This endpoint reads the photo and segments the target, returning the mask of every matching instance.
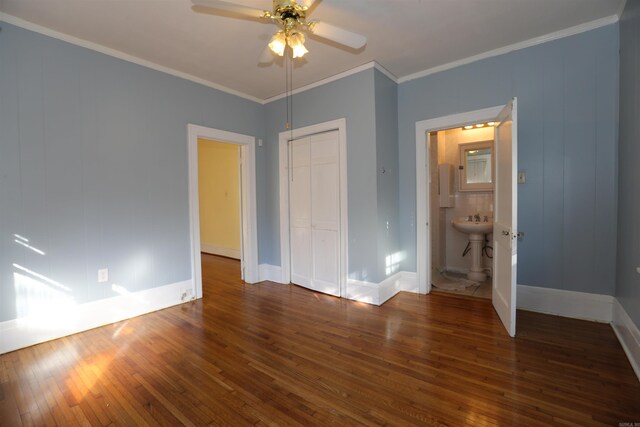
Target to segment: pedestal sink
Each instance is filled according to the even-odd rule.
[[[488,219],[485,221],[475,220],[467,218],[456,218],[451,221],[452,226],[459,231],[469,235],[470,249],[472,259],[470,271],[467,275],[468,279],[475,281],[482,282],[487,278],[482,265],[482,250],[485,239],[485,235],[492,232],[493,228],[493,221]]]

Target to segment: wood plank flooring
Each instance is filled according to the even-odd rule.
[[[249,286],[239,281],[239,262],[203,254],[204,299],[0,356],[0,426],[38,425],[188,425],[434,425],[609,425],[640,420],[640,385],[609,325],[518,311],[518,338],[508,338],[488,300],[439,294],[423,295],[401,293],[381,307],[326,296],[297,287],[267,283]]]

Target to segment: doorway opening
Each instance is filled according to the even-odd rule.
[[[492,289],[492,267],[493,251],[492,244],[494,196],[493,186],[494,172],[494,122],[474,123],[459,127],[430,132],[428,136],[429,165],[428,170],[430,193],[429,199],[431,242],[431,285],[433,291],[491,299]]]
[[[198,138],[198,178],[201,252],[233,259],[241,260],[241,205],[240,150],[239,145]]]
[[[346,294],[347,272],[347,184],[346,153],[346,119],[332,121],[279,133],[280,215],[280,234],[282,283],[292,283],[315,290],[340,297]]]
[[[241,266],[242,255],[241,198],[241,168],[240,145],[226,143],[198,137],[198,171],[200,234],[202,261],[205,277],[210,270],[214,270],[224,264],[231,275],[230,279],[242,279],[243,273]]]
[[[189,124],[188,129],[188,154],[189,200],[191,242],[192,274],[194,284],[194,293],[196,298],[202,298],[202,266],[201,251],[208,252],[212,251],[231,258],[237,257],[240,261],[240,273],[243,280],[248,283],[256,283],[258,279],[256,199],[255,180],[255,137]],[[200,179],[199,165],[205,159],[199,155],[199,147],[211,148],[215,143],[220,144],[218,151],[225,153],[226,157],[237,159],[237,169],[231,168],[237,172],[237,185],[229,183],[221,191],[217,195],[221,199],[217,201],[205,200],[204,203],[211,206],[203,206],[205,212],[210,213],[210,208],[215,209],[215,204],[225,203],[230,206],[234,204],[233,197],[230,193],[235,185],[239,192],[235,214],[239,227],[231,231],[225,236],[218,236],[220,242],[227,242],[222,245],[215,245],[201,239]],[[202,231],[211,232],[211,227],[205,225]],[[224,167],[220,165],[205,165],[209,167]],[[235,215],[231,210],[228,215]],[[234,247],[234,242],[240,243]]]
[[[517,240],[520,235],[517,230],[517,99],[513,98],[505,105],[416,122],[416,235],[417,279],[420,293],[430,293],[433,281],[433,259],[432,254],[433,236],[432,199],[432,192],[435,185],[448,191],[455,198],[455,174],[458,174],[458,191],[461,177],[465,180],[466,190],[477,191],[487,184],[476,182],[478,169],[471,165],[471,155],[484,154],[484,148],[460,145],[457,164],[464,168],[443,173],[443,186],[438,185],[431,173],[433,142],[437,144],[438,132],[455,128],[462,130],[466,126],[492,123],[494,129],[493,160],[491,171],[493,183],[493,209],[487,212],[487,222],[492,211],[493,215],[491,250],[492,255],[491,272],[492,277],[491,302],[510,336],[515,336],[516,303]],[[471,251],[475,245],[477,257],[484,252],[484,238],[473,238],[469,223],[477,223],[482,227],[485,215],[477,211],[466,213],[466,217],[458,218],[457,230],[468,233]],[[485,272],[481,258],[476,260],[476,272],[468,278],[479,280]],[[452,203],[443,199],[442,204]],[[434,132],[437,137],[432,141]]]

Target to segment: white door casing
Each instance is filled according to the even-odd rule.
[[[516,291],[517,269],[517,115],[517,101],[515,97],[504,108],[496,119],[497,123],[495,130],[495,199],[493,241],[493,266],[494,276],[493,281],[492,302],[494,307],[510,336],[515,336],[516,330]]]
[[[279,142],[280,198],[280,231],[282,283],[298,282],[304,286],[311,283],[320,291],[340,296],[346,295],[347,273],[347,189],[346,144],[346,119],[336,120],[280,133]],[[303,198],[290,199],[290,190],[296,191],[294,185],[309,189],[308,194],[316,194],[315,202],[310,195],[308,202]],[[291,184],[289,169],[293,160],[308,153],[308,162],[298,161],[293,169],[294,179]],[[298,263],[296,257],[304,253],[310,264]],[[331,131],[337,131],[337,141],[329,143],[331,136]],[[318,254],[331,254],[331,257],[323,256],[313,256],[314,252]],[[289,152],[289,142],[293,138],[292,149]],[[337,156],[337,162],[327,160]],[[308,180],[301,178],[304,174],[308,175]],[[317,259],[315,265],[310,261]],[[300,178],[296,183],[296,177]]]
[[[188,137],[187,143],[188,151],[188,182],[191,252],[191,261],[192,279],[194,283],[194,294],[196,298],[202,298],[202,274],[201,269],[200,246],[199,198],[198,187],[198,139],[202,138],[227,143],[240,145],[240,171],[241,234],[241,250],[242,274],[244,281],[248,283],[258,283],[258,255],[255,168],[255,137],[191,124],[187,127]]]

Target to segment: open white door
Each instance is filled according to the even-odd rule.
[[[510,336],[515,336],[516,326],[516,285],[517,263],[517,101],[514,97],[505,107],[498,116],[496,120],[498,124],[495,128],[495,200],[493,241],[493,286],[492,299],[493,305]]]

